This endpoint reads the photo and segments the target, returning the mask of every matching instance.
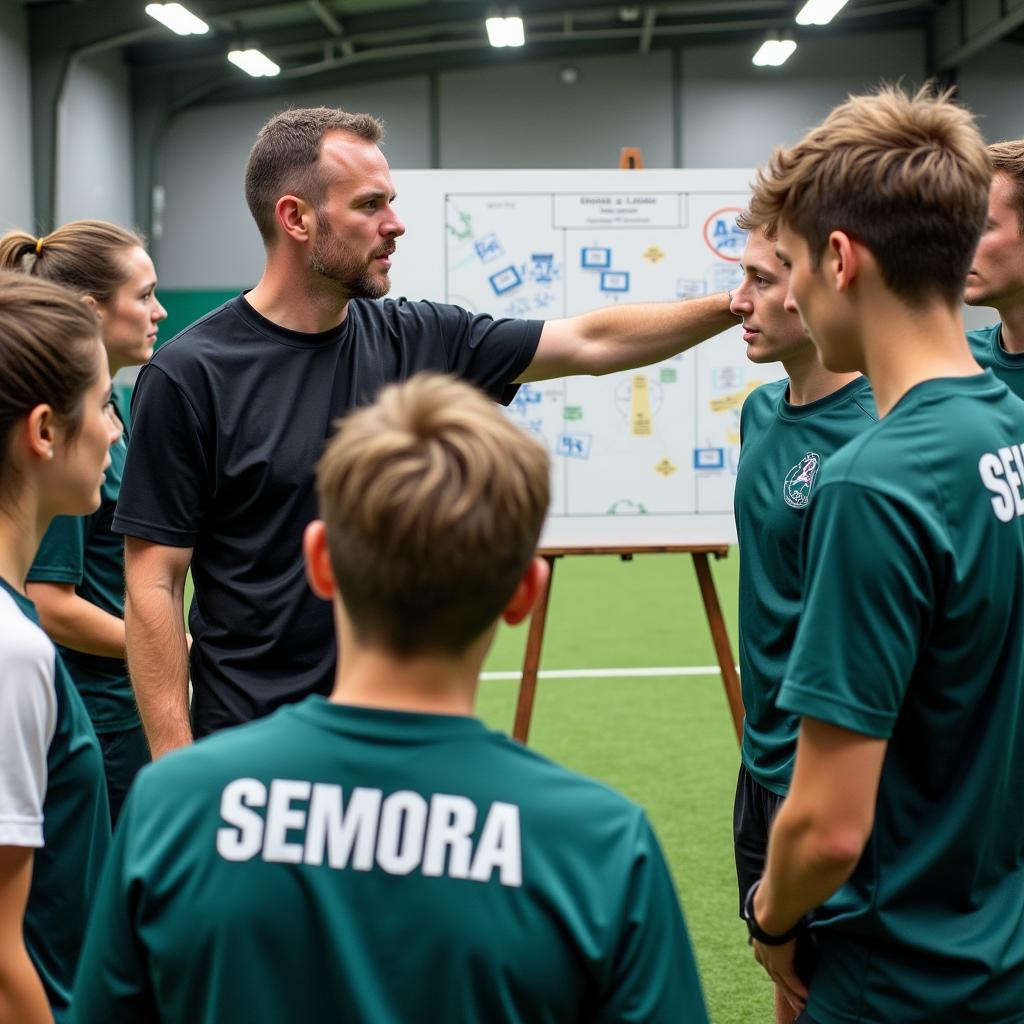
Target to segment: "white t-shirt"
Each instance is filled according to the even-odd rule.
[[[43,630],[26,616],[7,592],[0,588],[0,846],[43,847],[43,808],[47,786],[47,753],[57,725],[57,700],[55,682],[55,648]]]

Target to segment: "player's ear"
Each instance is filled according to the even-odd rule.
[[[525,619],[529,614],[541,593],[548,584],[550,569],[549,563],[541,557],[534,557],[512,596],[507,603],[502,614],[502,620],[511,625],[517,624]]]
[[[858,247],[847,233],[838,230],[830,233],[826,247],[824,261],[826,271],[839,293],[845,291],[851,286],[861,269],[861,254]]]
[[[323,520],[317,519],[310,522],[305,529],[303,537],[303,549],[306,576],[311,588],[316,596],[329,601],[334,595],[336,587],[327,541],[326,528]]]

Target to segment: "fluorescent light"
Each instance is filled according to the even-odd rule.
[[[486,19],[485,24],[490,45],[494,47],[522,47],[525,42],[524,25],[521,17],[517,16],[504,17],[492,16]]]
[[[513,47],[519,47],[523,46],[525,42],[524,23],[520,16],[505,17],[506,45]]]
[[[233,50],[228,53],[228,60],[252,77],[276,76],[280,71],[280,67],[257,49],[251,48],[243,50]]]
[[[849,0],[808,0],[794,18],[799,25],[827,25],[846,4]]]
[[[203,21],[179,3],[149,3],[145,9],[146,13],[179,35],[204,34],[208,32],[209,26]]]
[[[752,58],[753,64],[759,66],[781,66],[790,57],[797,47],[796,41],[790,40],[766,39]]]
[[[507,45],[505,34],[505,18],[497,16],[493,16],[486,19],[485,24],[489,42],[492,47],[503,47]]]

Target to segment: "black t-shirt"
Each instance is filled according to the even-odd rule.
[[[510,384],[531,364],[540,336],[542,321],[493,320],[452,306],[425,302],[352,300],[340,327],[313,335],[284,329],[265,319],[240,295],[202,318],[160,349],[140,373],[132,401],[132,431],[113,531],[168,546],[193,547],[192,570],[195,594],[188,619],[192,636],[193,726],[196,737],[264,715],[280,705],[331,689],[336,656],[331,605],[313,595],[305,580],[301,550],[302,529],[317,514],[313,468],[339,418],[352,408],[372,402],[381,386],[429,369],[461,376],[507,404],[518,389]]]

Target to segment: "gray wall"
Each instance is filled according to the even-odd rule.
[[[1024,138],[1024,47],[999,42],[964,64],[957,72],[961,98],[978,116],[981,129],[989,141]]]
[[[56,224],[83,218],[103,219],[128,227],[133,226],[132,185],[131,116],[128,73],[118,53],[108,52],[72,62],[65,84],[58,125]]]
[[[912,31],[820,38],[812,43],[804,42],[782,68],[756,67],[751,63],[753,47],[733,44],[684,50],[682,60],[682,102],[683,166],[692,168],[757,166],[777,145],[794,143],[851,92],[860,91],[884,79],[917,82],[924,80],[925,48],[923,33]]]
[[[29,67],[27,53],[27,15],[19,4],[0,2],[0,138],[4,141],[3,156],[0,160],[0,232],[15,227],[34,230],[31,165],[31,112]]]
[[[649,54],[538,62],[523,65],[453,72],[440,76],[441,167],[449,168],[617,168],[621,146],[641,147],[646,168],[673,167],[672,104],[672,53],[661,50]],[[564,85],[558,73],[569,64],[579,72],[576,84]]]

